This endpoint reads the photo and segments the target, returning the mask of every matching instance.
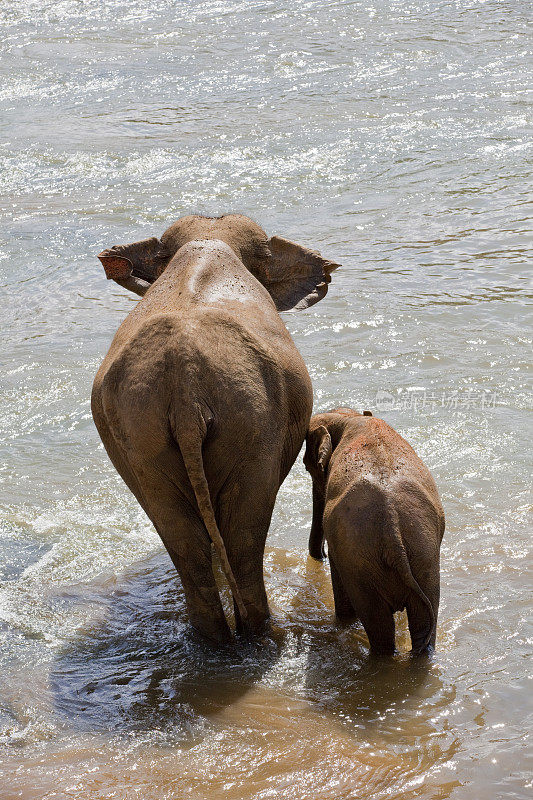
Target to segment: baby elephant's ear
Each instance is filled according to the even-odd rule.
[[[331,272],[341,265],[323,258],[317,251],[311,250],[282,237],[274,236],[269,239],[269,248],[273,259],[268,269],[268,279],[264,282],[279,311],[293,310],[302,310],[318,302],[326,295],[331,278]]]
[[[320,436],[317,457],[317,465],[322,472],[326,471],[332,452],[332,441],[329,432],[325,426],[321,426],[317,431],[317,435]]]

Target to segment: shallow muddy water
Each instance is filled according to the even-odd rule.
[[[0,7],[3,45],[0,90],[0,281],[3,289],[2,392],[0,410],[0,798],[153,800],[400,798],[529,798],[527,751],[530,710],[528,622],[529,540],[530,341],[526,335],[530,112],[526,91],[531,80],[527,3],[466,0],[327,2],[190,2],[126,0],[5,1]],[[105,246],[159,234],[178,216],[193,211],[216,214],[244,210],[268,230],[309,245],[342,263],[326,299],[306,312],[283,315],[313,377],[316,410],[341,405],[372,409],[404,434],[433,471],[447,513],[437,653],[430,664],[411,663],[405,617],[398,615],[398,657],[383,663],[370,660],[363,630],[335,626],[327,566],[306,558],[311,515],[310,483],[299,459],[280,493],[267,545],[265,576],[273,616],[272,633],[256,643],[216,651],[196,638],[187,623],[181,585],[159,539],[108,461],[90,418],[91,381],[117,327],[136,300],[106,279],[95,255]]]

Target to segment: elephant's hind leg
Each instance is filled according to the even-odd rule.
[[[411,639],[412,653],[417,655],[434,650],[436,642],[436,627],[439,604],[439,571],[438,566],[428,570],[425,580],[419,577],[419,584],[431,603],[433,614],[433,625],[427,605],[413,590],[410,591],[406,604],[408,623]]]
[[[377,655],[392,655],[395,651],[395,622],[392,608],[387,602],[377,591],[373,582],[368,580],[368,576],[361,577],[354,575],[349,590],[352,604],[368,636],[371,652]]]
[[[190,622],[201,634],[218,643],[223,643],[230,639],[231,635],[221,602],[212,567],[212,552],[210,539],[202,521],[187,500],[175,496],[177,490],[173,484],[163,487],[161,483],[153,493],[145,490],[148,503],[149,515],[167,550],[178,572],[183,586]]]
[[[329,547],[329,554],[336,612],[339,617],[338,608],[344,617],[353,621],[358,618],[361,622],[369,639],[371,651],[376,654],[383,655],[393,654],[395,650],[395,625],[393,613],[391,607],[376,590],[377,575],[375,581],[367,574],[361,573],[351,565],[350,561],[333,552],[333,559],[337,556],[336,562],[332,559],[333,541]]]
[[[265,543],[275,501],[277,485],[273,487],[265,478],[267,471],[264,466],[253,467],[247,466],[231,482],[218,498],[219,520],[220,528],[231,567],[238,585],[248,616],[244,621],[236,614],[237,629],[252,634],[260,633],[270,615],[264,582],[263,569],[263,560]]]
[[[361,609],[359,615],[364,628],[369,640],[371,650],[374,654],[381,655],[392,655],[395,651],[395,625],[393,611],[386,601],[381,598],[374,595],[370,597]]]
[[[254,635],[261,633],[270,615],[264,582],[263,567],[264,544],[268,527],[264,528],[258,524],[252,534],[257,537],[253,548],[242,546],[235,536],[228,545],[228,538],[224,537],[229,562],[235,575],[247,614],[246,619],[242,619],[237,609],[235,615],[236,627],[238,632]],[[243,542],[250,541],[250,531],[241,527]]]
[[[334,603],[336,617],[342,622],[353,622],[357,619],[357,615],[342,581],[340,573],[336,567],[334,558],[331,550],[328,554],[329,559]]]

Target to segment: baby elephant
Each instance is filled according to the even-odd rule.
[[[380,654],[392,654],[395,649],[394,613],[406,607],[413,654],[434,649],[440,589],[439,555],[445,520],[438,492],[430,472],[407,442],[382,420],[365,411],[362,415],[350,409],[340,409],[312,416],[306,440],[304,463],[313,480],[313,517],[309,545],[310,556],[321,560],[325,555],[322,540],[327,539],[336,616],[345,621],[361,620],[373,651]]]

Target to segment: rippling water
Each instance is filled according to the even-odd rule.
[[[0,795],[2,800],[140,798],[147,800],[402,798],[524,798],[530,796],[525,750],[528,730],[528,527],[529,341],[524,333],[531,130],[527,91],[531,82],[528,3],[466,0],[393,0],[260,2],[167,0],[6,0],[0,7],[3,44],[0,90],[0,264],[3,295],[2,399],[0,406]],[[91,377],[135,298],[106,280],[95,255],[105,246],[160,234],[177,216],[191,212],[245,211],[268,230],[320,249],[342,265],[325,300],[305,313],[284,315],[314,381],[316,410],[341,404],[374,409],[407,437],[434,473],[448,516],[442,555],[442,596],[437,653],[430,666],[409,663],[406,620],[399,616],[399,655],[389,663],[370,662],[363,630],[335,627],[327,567],[306,559],[306,543],[311,517],[310,484],[299,461],[281,491],[269,536],[265,571],[274,622],[270,637],[219,652],[196,640],[187,623],[181,586],[157,536],[107,460],[89,415]]]

